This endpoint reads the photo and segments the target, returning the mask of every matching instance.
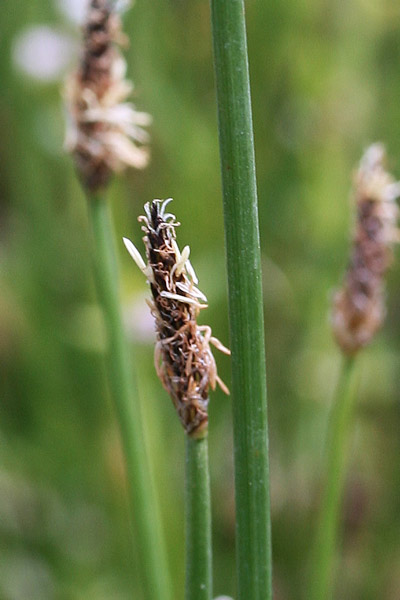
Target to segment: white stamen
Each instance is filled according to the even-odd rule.
[[[184,292],[192,295],[206,302],[207,302],[207,298],[206,297],[199,289],[194,286],[189,286],[183,283],[177,281],[176,286],[178,288]]]
[[[149,222],[151,222],[151,215],[150,206],[150,202],[148,202],[144,205],[144,209]]]
[[[176,273],[178,277],[181,275],[185,268],[185,265],[189,257],[190,253],[190,248],[189,246],[185,246],[182,251],[181,255],[178,261],[177,262]]]
[[[198,326],[197,328],[199,332],[204,332],[204,339],[206,343],[208,343],[210,339],[212,332],[211,327],[207,325],[201,325],[203,326]]]
[[[179,301],[185,303],[194,305],[199,308],[205,308],[206,306],[207,305],[202,305],[198,303],[195,299],[184,296],[177,294],[171,293],[166,291],[162,291],[160,294],[161,297],[163,297]]]
[[[150,266],[146,265],[140,253],[132,242],[127,238],[123,237],[123,241],[127,250],[139,268],[142,272],[148,279],[152,283],[154,283],[154,276],[152,270]]]
[[[177,263],[179,263],[181,256],[181,254],[178,246],[175,239],[173,237],[171,240],[171,244],[175,253],[177,261]]]
[[[143,271],[146,267],[146,265],[140,253],[134,244],[127,238],[123,237],[123,241],[127,250],[139,268],[139,269]]]
[[[227,395],[230,395],[230,393],[229,389],[218,375],[216,373],[215,378],[223,392]]]
[[[193,286],[192,285],[191,292],[194,296],[199,298],[205,302],[209,301],[207,299],[207,298],[197,287]]]
[[[155,281],[153,271],[150,265],[149,264],[143,272],[144,274],[147,278],[149,282],[154,283]]]
[[[162,204],[160,210],[160,216],[164,218],[165,220],[165,210],[168,204],[174,199],[170,198],[167,198]]]
[[[206,344],[211,343],[218,349],[222,352],[229,355],[231,354],[230,350],[223,345],[218,339],[212,336],[212,331],[210,326],[204,325],[202,326],[198,326],[197,328],[199,332],[204,332],[204,340]]]
[[[189,246],[185,246],[182,251],[181,256],[185,261],[185,263],[188,259],[190,255],[190,248]]]
[[[189,259],[186,262],[186,269],[189,275],[195,284],[196,286],[198,283],[198,279],[195,272]]]
[[[226,347],[216,338],[212,336],[209,341],[219,350],[225,354],[230,355],[231,353],[231,351]]]

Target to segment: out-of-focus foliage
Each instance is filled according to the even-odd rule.
[[[104,337],[91,276],[91,243],[84,200],[68,156],[63,153],[63,112],[60,91],[64,72],[77,58],[78,25],[66,15],[80,4],[69,0],[4,0],[0,29],[0,194],[0,597],[9,600],[122,600],[142,597],[133,559],[140,548],[131,549],[127,519],[123,462],[103,368]],[[377,139],[386,142],[392,172],[400,177],[400,9],[397,2],[300,0],[247,1],[248,35],[259,190],[269,397],[274,567],[277,600],[307,599],[307,564],[319,495],[321,458],[328,411],[340,360],[331,335],[328,316],[331,291],[339,280],[347,258],[350,219],[348,198],[352,171],[366,145]],[[136,83],[135,104],[153,115],[151,165],[144,173],[132,172],[113,184],[111,193],[118,238],[126,234],[140,244],[141,231],[136,219],[145,202],[155,197],[175,197],[173,208],[182,225],[178,233],[180,245],[191,244],[192,260],[210,305],[205,319],[223,342],[228,342],[228,329],[217,130],[208,5],[207,0],[138,2],[124,18],[131,45],[127,54],[130,75]],[[400,408],[398,395],[400,364],[400,268],[395,264],[388,285],[388,318],[383,332],[362,357],[362,375],[344,511],[344,531],[336,598],[397,600],[400,587]],[[183,433],[168,399],[152,369],[153,328],[144,299],[146,283],[120,244],[120,261],[127,327],[132,339],[150,452],[161,506],[177,600],[183,597]],[[217,391],[211,399],[210,430],[214,533],[215,593],[234,595],[234,515],[230,400]],[[218,356],[220,375],[229,382],[229,358]]]

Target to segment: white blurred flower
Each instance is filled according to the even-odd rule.
[[[84,23],[90,0],[55,0],[55,3],[59,11],[70,21],[75,24],[81,25]],[[115,9],[117,13],[122,13],[132,6],[134,0],[114,0]]]
[[[43,25],[31,26],[23,30],[16,36],[12,49],[12,59],[16,68],[25,74],[40,81],[49,82],[60,80],[63,76],[69,65],[76,49],[76,44],[72,37],[54,28]]]
[[[60,12],[66,16],[71,22],[78,24],[83,24],[86,14],[89,2],[89,0],[56,0],[56,5]]]

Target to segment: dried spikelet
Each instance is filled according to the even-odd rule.
[[[393,259],[393,244],[399,241],[397,222],[399,210],[395,201],[400,195],[400,184],[384,169],[385,150],[382,144],[374,144],[368,148],[363,157],[355,177],[353,194],[357,212],[357,216],[350,260],[344,280],[343,286],[334,296],[332,321],[334,335],[343,352],[349,355],[355,354],[359,349],[367,345],[381,326],[385,317],[385,296],[384,276]]]
[[[149,114],[136,111],[134,105],[125,101],[132,91],[134,85],[125,79],[126,64],[116,45],[125,41],[121,28],[121,21],[119,15],[115,13],[109,0],[91,0],[84,28],[83,51],[79,68],[67,81],[65,92],[68,120],[66,147],[74,156],[78,172],[84,185],[92,192],[106,186],[112,173],[121,171],[127,166],[139,168],[145,167],[148,161],[148,151],[143,145],[148,142],[148,133],[142,128],[151,122]]]
[[[149,281],[153,299],[149,304],[155,320],[157,339],[155,351],[155,367],[164,387],[171,397],[183,426],[187,434],[194,437],[206,435],[208,423],[209,386],[214,390],[218,382],[224,392],[230,393],[218,376],[215,360],[211,351],[210,343],[226,354],[231,352],[212,336],[210,327],[197,325],[196,320],[200,310],[207,307],[205,295],[196,287],[198,282],[189,258],[189,246],[185,247],[181,253],[176,242],[175,228],[180,224],[175,221],[175,216],[165,212],[170,199],[165,201],[155,200],[145,206],[145,216],[139,217],[146,235],[143,239],[146,249],[147,265],[143,260],[139,252],[129,239],[124,238],[124,242],[130,254]]]

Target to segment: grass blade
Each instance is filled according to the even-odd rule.
[[[110,386],[120,430],[126,464],[129,493],[134,516],[134,524],[136,536],[136,545],[139,549],[146,590],[146,598],[154,600],[167,600],[171,599],[166,563],[161,538],[157,507],[149,473],[149,468],[141,420],[139,402],[133,379],[132,366],[123,328],[118,291],[118,273],[111,220],[107,200],[101,195],[88,196],[89,213],[95,242],[95,260],[96,282],[99,299],[103,308],[108,340],[108,359]]]
[[[215,70],[217,89],[220,146],[228,277],[232,360],[232,389],[235,459],[236,512],[237,520],[238,600],[268,600],[272,597],[271,586],[271,555],[269,489],[266,378],[264,338],[263,309],[255,167],[244,9],[243,0],[211,0]]]

